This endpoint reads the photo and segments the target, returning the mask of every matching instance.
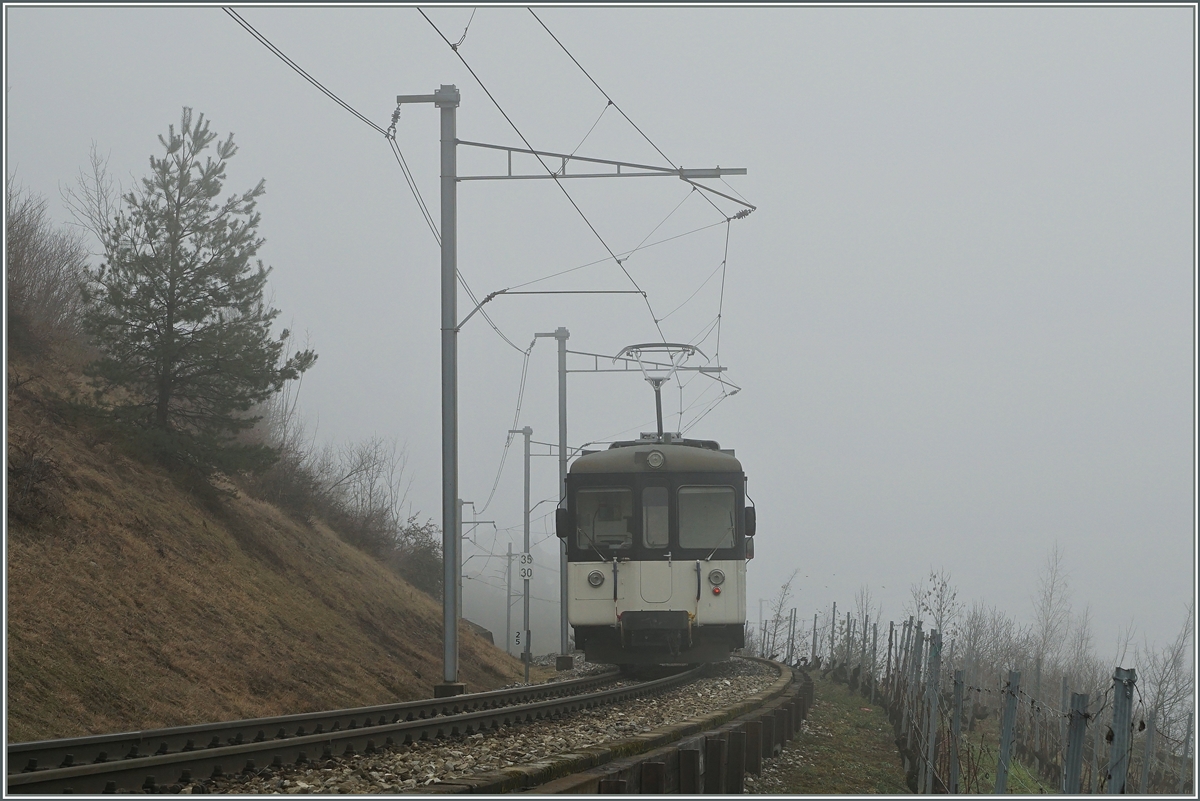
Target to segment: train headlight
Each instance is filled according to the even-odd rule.
[[[725,574],[720,569],[713,569],[708,575],[709,582],[717,586],[721,585],[725,579]]]
[[[588,574],[587,581],[593,587],[599,587],[603,584],[605,579],[603,573],[597,570],[595,570]]]
[[[665,462],[665,455],[660,451],[655,450],[648,453],[646,460],[648,466],[654,469],[661,468]]]

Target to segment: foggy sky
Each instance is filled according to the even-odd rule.
[[[476,314],[459,335],[460,490],[485,519],[466,555],[521,549],[521,440],[513,441],[492,505],[485,510],[509,427],[532,426],[535,441],[558,440],[554,340],[533,347],[519,422],[513,425],[525,349],[536,334],[567,326],[572,350],[612,354],[630,343],[660,340],[692,341],[721,315],[701,349],[741,389],[695,423],[719,388],[703,376],[663,390],[669,427],[737,449],[759,517],[757,557],[750,565],[749,617],[798,568],[793,604],[802,620],[835,601],[845,610],[863,585],[896,621],[913,582],[944,566],[966,601],[980,599],[1028,622],[1036,572],[1055,541],[1066,552],[1074,609],[1091,604],[1098,654],[1106,659],[1130,618],[1151,644],[1172,639],[1195,592],[1194,17],[1193,8],[536,8],[539,16],[650,141],[620,115],[524,8],[478,8],[459,51],[534,148],[631,162],[691,167],[746,167],[749,174],[706,184],[758,206],[748,218],[724,223],[740,206],[714,197],[720,212],[675,178],[563,181],[600,239],[550,180],[459,183],[459,269],[478,297],[716,223],[712,228],[634,253],[624,265],[653,308],[634,295],[501,296],[484,307],[515,349]],[[306,335],[321,356],[299,392],[315,441],[343,444],[377,434],[406,446],[413,512],[440,522],[438,251],[383,137],[323,96],[216,7],[5,8],[5,169],[67,221],[59,193],[85,164],[93,141],[125,188],[146,173],[159,136],[189,105],[238,142],[225,192],[243,191],[265,177],[261,250],[280,324]],[[387,127],[396,96],[459,87],[459,139],[523,146],[481,87],[414,7],[243,7],[238,12],[303,68],[376,124]],[[637,375],[570,375],[569,444],[635,436],[654,427],[653,392]],[[438,119],[433,107],[405,106],[397,140],[435,217],[438,209]],[[503,559],[476,557],[467,562],[466,614],[503,635]],[[551,500],[534,511],[539,597],[557,599]],[[611,259],[525,289],[633,289]],[[537,601],[534,651],[557,650],[557,604]],[[457,42],[473,13],[471,6],[426,9],[447,38]],[[533,458],[533,499],[556,498],[557,458]],[[504,171],[504,159],[459,148],[460,174]],[[475,305],[459,294],[459,319]]]

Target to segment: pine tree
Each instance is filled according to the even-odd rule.
[[[275,458],[268,446],[240,441],[238,435],[259,420],[252,410],[313,364],[317,356],[309,349],[285,358],[288,331],[273,339],[270,328],[279,311],[265,304],[263,294],[269,270],[255,257],[264,240],[258,235],[257,199],[265,193],[265,181],[220,203],[227,161],[238,152],[231,136],[215,145],[215,156],[204,153],[217,138],[205,118],[184,107],[178,133],[172,124],[166,137],[158,136],[166,154],[150,158],[151,172],[136,189],[122,195],[118,213],[99,224],[105,262],[88,273],[89,310],[83,322],[102,353],[89,367],[101,405],[116,419],[138,430],[161,459],[199,469],[204,474],[263,468]]]

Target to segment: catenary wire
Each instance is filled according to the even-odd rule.
[[[282,60],[286,64],[346,110],[386,138],[423,216],[439,247],[441,243],[440,234],[395,139],[395,127],[399,114],[399,107],[393,116],[391,129],[384,129],[359,112],[318,81],[292,60],[268,39],[231,8],[223,7],[224,11],[236,22]],[[486,312],[481,310],[481,314],[496,333],[508,344],[519,352],[521,351],[499,328]],[[458,279],[473,302],[477,301],[459,270]]]
[[[690,302],[724,266],[724,261],[710,273],[691,295],[672,310],[662,317],[659,322],[664,321],[682,308]]]
[[[393,113],[390,125],[385,135],[393,153],[408,185],[417,202],[423,217],[431,231],[440,249],[441,243],[441,237],[432,215],[422,197],[405,159],[396,141],[396,130],[400,115],[402,106],[398,105]]]
[[[592,233],[609,254],[611,258],[620,268],[630,282],[641,294],[660,337],[665,343],[666,339],[658,323],[648,296],[629,272],[622,259],[618,257],[564,186],[555,172],[542,160],[541,156],[537,156],[539,162],[547,172]],[[454,50],[455,54],[508,123],[529,150],[535,150],[466,60],[458,51]],[[421,8],[417,9],[444,42],[449,46],[450,42]]]
[[[462,45],[466,38],[469,28],[478,9],[477,7],[473,8],[467,24],[462,35],[457,42],[451,46],[455,50]]]
[[[679,168],[645,133],[612,99],[574,56],[531,8],[526,7],[547,33],[571,60],[606,99],[674,170]],[[724,217],[724,212],[705,194],[705,199]],[[694,187],[704,188],[705,187],[692,183]]]
[[[564,275],[609,261],[609,259],[605,258],[593,261],[519,284],[515,285],[509,289],[517,289]],[[642,251],[680,238],[702,232],[708,229],[724,224],[724,221],[719,221],[645,245],[640,247]],[[632,250],[621,253],[622,258],[627,258],[636,251]]]
[[[569,154],[573,156],[582,146],[590,136],[597,126],[612,103],[610,101],[602,110],[600,114],[579,143]]]
[[[533,10],[528,8],[531,14],[547,33],[604,97],[655,150],[664,160],[674,168],[679,168],[612,99],[610,95],[606,92]],[[725,267],[728,257],[729,224],[734,218],[728,217],[706,193],[701,193],[706,201],[719,213],[726,217],[727,230],[722,275],[720,305],[718,313],[717,342],[714,358],[718,366],[720,365],[720,321],[723,310],[723,299],[725,279]],[[739,219],[752,211],[754,207],[747,203],[748,209],[735,215]],[[717,177],[738,196],[743,197],[719,176]],[[696,189],[707,189],[707,187],[688,181]],[[665,317],[655,320],[656,326]]]
[[[535,336],[529,347],[525,350],[517,401],[513,419],[512,430],[518,427],[525,388],[530,355],[537,341]],[[507,435],[500,462],[488,499],[478,513],[483,514],[489,507],[496,493],[508,452],[515,434],[510,432]]]
[[[304,70],[252,26],[234,10],[228,7],[222,7],[223,11],[294,70],[331,99],[377,132],[386,136],[387,132],[381,127],[359,112],[314,78]]]

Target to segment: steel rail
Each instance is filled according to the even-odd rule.
[[[6,780],[8,794],[102,793],[136,789],[159,790],[233,772],[253,772],[267,767],[376,752],[379,748],[426,739],[450,737],[557,716],[582,709],[655,693],[695,677],[703,667],[659,679],[611,689],[524,702],[532,695],[547,696],[563,690],[584,691],[615,678],[614,672],[578,680],[448,698],[342,711],[362,714],[367,710],[392,709],[373,723],[374,715],[364,716],[361,726],[352,715],[347,726],[318,732],[287,734],[285,726],[269,740],[265,728],[250,726],[255,732],[254,740],[226,743],[218,742],[145,756],[140,754],[84,764],[73,761],[59,767],[8,774]],[[295,720],[305,716],[257,719],[261,721]],[[506,696],[515,703],[500,706]],[[402,706],[406,719],[400,720]]]
[[[462,695],[443,699],[428,699],[354,708],[101,735],[8,744],[7,770],[12,773],[117,759],[126,759],[264,740],[268,737],[278,738],[375,725],[371,720],[396,722],[526,702],[564,693],[577,693],[610,682],[618,676],[615,670],[578,679]],[[72,762],[64,764],[69,756]]]
[[[442,699],[429,699],[353,708],[100,735],[9,744],[7,748],[7,772],[12,774],[114,760],[133,759],[259,741],[333,732],[377,725],[517,704],[567,693],[580,693],[613,681],[618,675],[614,670],[578,679],[468,694]]]

